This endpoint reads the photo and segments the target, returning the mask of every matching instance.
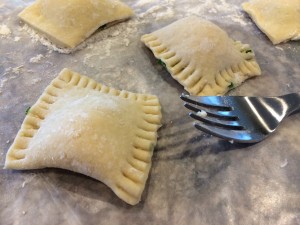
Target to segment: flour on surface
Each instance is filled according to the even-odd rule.
[[[251,23],[250,21],[246,21],[243,15],[244,14],[239,13],[241,14],[238,13],[236,14],[226,16],[231,19],[231,20],[244,26],[245,26],[250,23]]]
[[[142,19],[150,15],[155,18],[156,21],[170,18],[174,17],[175,14],[173,9],[171,7],[161,6],[157,5],[152,7],[146,11],[142,13],[138,14],[139,18],[143,18]]]
[[[142,19],[149,16],[154,17],[155,21],[162,20],[172,18],[174,17],[175,13],[173,9],[174,7],[174,0],[167,0],[163,1],[159,0],[151,0],[153,1],[145,0],[139,0],[134,6],[136,7],[135,10],[137,13],[138,18]],[[148,8],[145,10],[143,10],[142,6],[146,6]]]
[[[26,31],[30,36],[33,42],[39,42],[43,45],[47,47],[50,51],[55,51],[66,54],[69,54],[73,51],[70,49],[66,49],[60,48],[56,46],[47,39],[46,38],[39,35],[36,31],[31,28],[26,24],[25,23],[21,29]]]
[[[124,40],[126,48],[127,47],[128,47],[130,43],[130,40],[126,38]]]
[[[224,0],[213,1],[209,0],[201,0],[198,4],[191,8],[188,6],[182,5],[178,10],[173,0],[166,0],[162,1],[156,0],[139,0],[134,5],[138,18],[144,19],[149,16],[153,17],[156,21],[161,20],[169,19],[175,17],[175,10],[179,11],[176,14],[181,11],[184,13],[184,16],[189,16],[193,15],[203,17],[206,19],[214,18],[216,16],[233,22],[238,23],[243,26],[252,22],[246,19],[245,14],[243,14],[241,10],[239,5],[233,4],[228,3]]]
[[[7,75],[9,73],[20,74],[21,70],[24,66],[25,65],[19,65],[21,66],[13,67],[8,67],[5,71],[4,75]]]
[[[42,81],[42,79],[40,78],[35,78],[31,80],[31,84],[34,85]]]
[[[41,54],[38,54],[37,56],[30,58],[29,62],[32,63],[37,63],[43,58],[45,57]]]
[[[2,94],[3,90],[3,88],[8,81],[14,79],[18,77],[17,74],[18,76],[21,72],[21,70],[24,66],[22,65],[20,66],[14,67],[10,67],[6,68],[0,80],[0,94]]]
[[[252,22],[251,21],[246,19],[245,15],[243,14],[239,5],[233,4],[228,3],[224,0],[213,1],[209,0],[203,0],[193,8],[186,9],[187,14],[186,16],[192,15],[201,16],[206,15],[205,18],[210,20],[211,16],[207,13],[208,11],[211,15],[213,13],[212,18],[216,16],[216,15],[221,18],[230,20],[243,26],[248,24]]]
[[[20,37],[14,37],[14,41],[17,42],[22,38]]]
[[[115,37],[119,35],[121,33],[117,30],[113,32],[112,32],[110,36],[113,37]]]
[[[162,6],[158,5],[154,5],[156,6],[153,6],[147,10],[143,13],[139,14],[139,17],[142,18],[147,17],[145,16],[152,15],[153,17],[157,16],[155,15],[158,11],[162,10]]]
[[[154,1],[152,0],[140,0],[136,2],[134,6],[141,7],[152,3]]]
[[[3,37],[9,36],[11,34],[11,30],[9,29],[7,25],[3,24],[1,24],[0,27],[0,35]]]
[[[280,168],[283,168],[287,166],[288,165],[288,161],[286,157],[283,162],[280,164]]]

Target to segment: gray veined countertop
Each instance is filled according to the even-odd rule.
[[[0,225],[26,224],[123,224],[198,224],[300,224],[300,114],[294,114],[284,121],[275,134],[263,142],[253,145],[232,144],[195,130],[179,97],[183,89],[156,61],[151,53],[140,41],[140,36],[189,15],[195,15],[213,21],[229,33],[232,38],[250,44],[253,48],[264,75],[250,80],[228,94],[233,95],[279,95],[300,90],[300,49],[299,42],[289,42],[275,47],[240,8],[242,0],[136,0],[123,0],[134,9],[136,16],[130,20],[95,34],[96,39],[81,50],[68,55],[55,52],[33,40],[22,27],[16,15],[32,1],[10,0],[0,0],[0,25],[6,26],[12,34],[0,36],[0,216]],[[64,66],[76,71],[107,85],[135,92],[145,92],[157,95],[161,101],[163,113],[163,125],[159,132],[158,144],[154,152],[152,169],[140,203],[132,207],[123,202],[107,187],[102,183],[82,175],[59,169],[49,169],[26,171],[14,171],[2,169],[6,153],[25,117],[25,110],[35,102],[44,89]]]

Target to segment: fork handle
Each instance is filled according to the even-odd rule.
[[[284,100],[287,105],[288,109],[287,110],[287,115],[289,115],[294,112],[295,112],[300,109],[300,92],[292,93],[282,96],[281,96],[283,100]]]

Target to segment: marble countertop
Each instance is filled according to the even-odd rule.
[[[0,25],[6,26],[12,33],[0,36],[0,207],[0,225],[55,224],[112,224],[116,225],[179,224],[199,225],[214,224],[300,224],[300,114],[295,114],[286,119],[275,133],[264,141],[253,145],[232,144],[198,131],[194,128],[179,96],[183,89],[156,61],[153,55],[140,41],[140,36],[189,15],[195,15],[212,21],[228,32],[232,38],[250,44],[253,48],[262,70],[262,76],[249,80],[241,86],[231,91],[229,95],[257,95],[266,96],[279,95],[299,91],[300,81],[300,42],[290,42],[274,46],[241,9],[242,0],[123,0],[135,10],[135,17],[123,23],[96,33],[95,40],[88,43],[86,47],[71,54],[62,54],[52,50],[32,39],[22,27],[17,15],[32,0],[0,0]],[[82,175],[59,169],[48,169],[24,171],[3,170],[5,155],[24,119],[26,109],[34,103],[47,85],[65,66],[107,85],[135,92],[150,93],[158,96],[162,105],[163,117],[163,125],[159,131],[159,139],[152,159],[153,165],[140,203],[135,206],[130,206],[123,202],[106,186],[102,183]]]

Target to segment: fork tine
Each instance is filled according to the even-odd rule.
[[[253,143],[258,142],[262,140],[262,136],[259,135],[255,133],[252,133],[246,130],[231,130],[225,129],[211,125],[202,123],[198,123],[194,123],[194,126],[198,129],[202,131],[217,137],[231,141],[242,143]]]
[[[187,102],[198,106],[207,107],[211,109],[218,110],[227,111],[231,111],[232,109],[232,107],[228,106],[224,100],[225,96],[193,96],[182,94],[181,94],[180,98],[185,101]]]
[[[209,116],[218,118],[224,120],[238,120],[238,118],[234,113],[233,111],[218,111],[209,109],[199,106],[196,107],[192,105],[189,103],[185,103],[184,106],[188,109],[194,112],[205,111]]]
[[[221,127],[225,129],[237,130],[241,130],[246,129],[242,126],[241,126],[239,122],[234,120],[222,120],[212,117],[208,116],[200,116],[194,113],[189,113],[189,116],[194,119],[210,125]]]

